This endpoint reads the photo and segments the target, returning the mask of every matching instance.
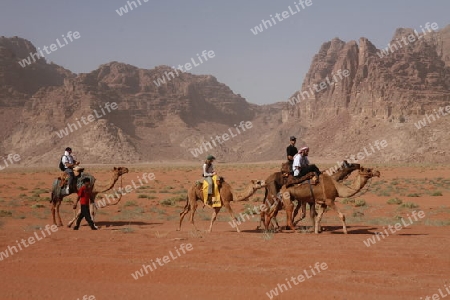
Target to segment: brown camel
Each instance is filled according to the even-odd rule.
[[[293,205],[292,200],[296,199],[303,202],[308,202],[312,208],[316,204],[320,205],[319,213],[316,219],[315,209],[310,210],[315,234],[320,232],[320,221],[323,215],[325,208],[329,207],[338,213],[343,225],[343,230],[345,234],[347,234],[347,230],[345,222],[345,216],[337,209],[335,202],[335,197],[352,197],[362,189],[368,181],[371,178],[375,176],[379,177],[381,172],[366,168],[361,167],[359,170],[358,175],[349,187],[340,183],[334,178],[325,174],[320,174],[320,183],[316,185],[300,185],[288,187],[284,186],[282,187],[281,192],[283,196],[283,201],[286,211],[288,227],[294,231],[293,218],[292,220]],[[266,221],[266,226],[269,224],[271,216],[269,214],[269,218]],[[314,196],[312,199],[311,195],[311,189]]]
[[[290,171],[289,162],[284,162],[281,167],[281,171],[271,174],[265,181],[266,183],[264,200],[266,205],[273,207],[274,203],[278,203],[271,218],[273,227],[280,228],[276,219],[277,212],[282,209],[282,198],[280,193],[281,187],[285,184],[296,184],[311,178],[314,173],[310,173],[301,178],[295,178],[288,172]],[[340,182],[346,178],[355,170],[360,169],[360,164],[349,163],[345,160],[344,160],[337,171],[330,176]],[[302,211],[301,220],[306,216],[306,202],[298,202],[293,215],[294,219],[298,213],[300,207],[301,205]],[[261,224],[265,223],[265,218],[267,214],[265,212],[261,212],[260,224],[257,229],[261,228]],[[265,230],[268,230],[267,226]]]
[[[231,201],[241,201],[245,200],[254,194],[256,190],[257,190],[265,186],[265,182],[261,180],[252,180],[245,190],[241,193],[234,200],[234,198],[231,186],[221,178],[216,182],[219,188],[220,196],[223,205],[228,211],[232,220],[237,220],[234,215],[233,211],[230,204]],[[203,201],[202,183],[203,182],[199,181],[189,188],[187,197],[186,198],[186,204],[183,211],[180,213],[180,217],[179,226],[177,230],[181,230],[182,221],[187,213],[191,210],[190,221],[191,223],[197,231],[197,229],[194,223],[194,215],[197,208],[197,200]],[[217,215],[221,209],[221,207],[213,207],[214,211],[212,215],[209,231],[210,233],[212,230],[213,224],[217,217]],[[237,233],[241,231],[236,224]]]
[[[91,202],[93,203],[97,194],[100,193],[105,192],[113,188],[118,179],[124,174],[128,173],[128,169],[124,167],[114,167],[112,171],[112,175],[110,180],[108,184],[101,185],[95,182],[95,177],[87,174],[83,175],[91,177],[91,182],[93,183],[92,192]],[[54,182],[52,187],[51,198],[52,207],[51,207],[53,222],[56,226],[56,218],[55,214],[57,214],[59,222],[59,226],[63,226],[59,210],[61,203],[63,198],[71,194],[62,194],[62,188],[60,183],[63,178],[59,177]],[[91,208],[91,215],[93,210]]]

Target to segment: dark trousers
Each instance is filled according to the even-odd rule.
[[[299,173],[298,177],[301,177],[309,173],[310,172],[315,172],[318,177],[321,173],[320,171],[315,164],[312,164],[307,166],[301,167],[300,171],[300,175]]]
[[[75,178],[73,170],[69,168],[66,168],[64,172],[68,174],[69,176],[68,182],[69,190],[69,191],[73,191],[73,186],[74,176]]]
[[[78,218],[76,222],[76,228],[79,228],[81,222],[83,218],[85,218],[91,228],[94,229],[94,223],[91,218],[90,214],[89,205],[81,205],[81,213]]]

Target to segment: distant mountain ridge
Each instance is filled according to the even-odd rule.
[[[213,153],[220,161],[229,162],[284,160],[289,135],[297,135],[299,146],[309,144],[313,158],[330,161],[339,160],[378,140],[386,140],[389,146],[370,157],[366,161],[427,162],[448,162],[450,140],[447,131],[450,118],[443,116],[418,129],[414,124],[433,113],[436,108],[450,106],[450,25],[436,33],[431,33],[407,47],[401,48],[384,57],[378,55],[379,50],[366,38],[345,43],[337,38],[323,44],[313,59],[300,91],[291,97],[299,99],[298,103],[280,102],[269,105],[257,105],[249,103],[211,75],[196,75],[184,73],[158,86],[155,81],[174,70],[167,66],[159,66],[148,70],[117,62],[108,63],[89,73],[75,74],[55,64],[48,64],[43,59],[23,68],[18,62],[37,49],[29,42],[17,37],[10,38],[0,37],[0,116],[4,125],[0,131],[0,154],[19,153],[23,159],[21,164],[47,164],[53,162],[67,145],[72,146],[81,160],[87,163],[125,163],[163,161],[202,161],[206,153]],[[225,141],[215,138],[235,129],[241,122],[251,122],[251,128]],[[118,107],[89,122],[85,120],[96,111],[108,104],[116,103]],[[349,70],[349,75],[331,83],[332,75],[339,71]],[[397,29],[392,40],[410,33],[413,29]],[[311,91],[310,86],[326,81],[326,87],[319,92]],[[69,130],[70,124],[77,124],[77,129],[62,135],[61,130]],[[307,98],[298,96],[305,90],[310,90]]]

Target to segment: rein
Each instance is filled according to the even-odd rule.
[[[363,188],[358,191],[355,189],[342,183],[343,185],[352,190],[357,191],[357,193],[351,197],[346,197],[350,199],[357,197],[359,197],[365,194],[369,191],[371,183],[371,181],[373,177],[372,177],[370,178],[369,178],[366,184]]]
[[[123,195],[123,194],[121,191],[120,196],[116,202],[110,205],[116,205],[120,202]],[[124,175],[119,176],[121,177],[120,188],[122,190],[123,176]]]

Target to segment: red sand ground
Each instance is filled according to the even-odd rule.
[[[91,231],[84,220],[78,232],[63,226],[49,236],[0,261],[0,299],[82,299],[83,295],[93,295],[97,299],[269,299],[268,293],[291,278],[307,272],[311,277],[289,289],[273,299],[418,299],[438,293],[439,288],[446,295],[445,285],[450,286],[449,185],[440,188],[425,182],[440,177],[449,180],[450,167],[380,167],[382,176],[373,180],[370,192],[358,198],[366,200],[366,206],[359,207],[343,204],[340,198],[338,204],[348,219],[349,235],[343,235],[339,218],[331,211],[324,215],[322,225],[326,230],[320,236],[300,230],[296,233],[284,232],[266,236],[256,229],[256,218],[241,224],[241,234],[231,228],[227,214],[222,211],[212,233],[194,232],[186,218],[181,232],[176,231],[179,215],[185,202],[180,200],[173,206],[163,206],[160,201],[168,198],[187,195],[184,191],[199,176],[198,166],[149,166],[130,167],[131,172],[124,177],[124,185],[146,172],[154,172],[156,180],[149,183],[147,190],[134,191],[124,196],[120,205],[101,209],[95,221],[101,228],[97,231]],[[59,173],[54,170],[41,173],[23,169],[10,169],[0,172],[0,241],[0,252],[17,245],[16,240],[27,239],[42,231],[38,228],[52,223],[49,204],[46,199],[52,180]],[[264,179],[272,172],[277,170],[276,165],[248,165],[222,166],[218,163],[217,168],[236,189],[241,188],[250,179]],[[400,221],[394,217],[411,215],[412,210],[424,211],[426,217],[367,248],[363,242],[385,227]],[[131,275],[144,265],[171,253],[177,258],[136,280]],[[420,197],[400,196],[394,192],[387,196],[378,196],[373,193],[375,186],[385,189],[394,178],[399,180],[398,187],[405,187],[408,193],[418,192]],[[211,210],[200,208],[195,218],[198,229],[208,229]],[[261,191],[248,202],[231,203],[235,213],[244,212],[244,206],[260,203],[263,195]],[[386,204],[387,200],[395,197],[418,204],[420,208],[412,209]],[[63,202],[60,211],[65,225],[73,214],[71,203]],[[325,263],[328,268],[313,276],[310,270],[317,263]],[[192,250],[178,256],[176,251],[183,244],[192,244]],[[109,178],[105,170],[92,170],[99,180]],[[283,211],[277,219],[285,225],[285,216]],[[47,189],[37,197],[36,193],[35,188]],[[441,191],[443,196],[428,195],[437,190]],[[299,225],[311,225],[308,217]],[[365,215],[352,217],[356,211]],[[388,183],[374,185],[383,179]]]

